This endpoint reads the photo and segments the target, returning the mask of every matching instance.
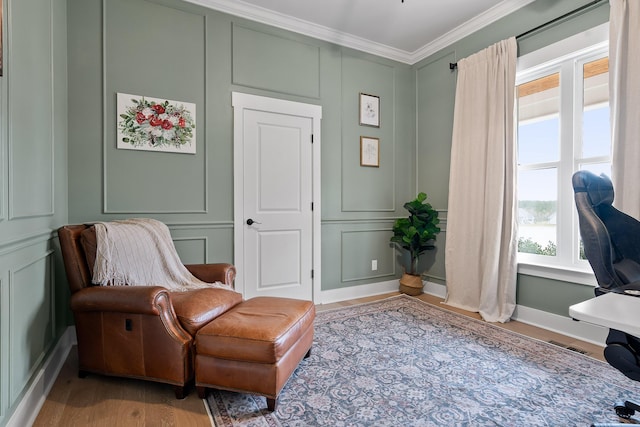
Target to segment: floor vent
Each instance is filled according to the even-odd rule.
[[[585,350],[572,346],[567,346],[566,348],[569,350],[582,354],[586,354],[589,353]]]
[[[550,344],[564,348],[581,354],[588,354],[588,351],[581,349],[577,347],[566,345],[557,341],[551,340],[547,342],[551,343]]]

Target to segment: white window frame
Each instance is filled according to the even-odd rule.
[[[563,227],[558,229],[557,243],[558,253],[555,257],[534,254],[518,253],[518,273],[564,281],[597,286],[593,271],[586,260],[579,260],[576,245],[572,243],[578,240],[579,233],[576,209],[573,203],[574,198],[572,186],[563,184],[570,183],[573,171],[578,169],[582,163],[578,157],[581,152],[581,122],[572,119],[573,126],[567,126],[560,123],[561,141],[580,141],[580,143],[561,144],[561,162],[550,162],[548,166],[558,166],[558,224],[572,224],[572,227]],[[582,78],[582,64],[589,62],[608,54],[608,42],[609,24],[606,23],[518,58],[516,80],[516,85],[561,71],[560,100],[561,119],[568,111],[573,118],[578,117],[577,112],[583,113],[582,91],[574,91],[573,79]],[[571,205],[565,202],[571,199]],[[516,125],[518,120],[516,115],[515,120]]]

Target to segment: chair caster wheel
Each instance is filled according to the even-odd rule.
[[[617,416],[624,419],[628,419],[633,415],[635,414],[635,410],[629,407],[623,402],[617,402],[614,406],[615,411]]]

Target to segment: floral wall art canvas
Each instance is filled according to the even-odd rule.
[[[195,123],[196,111],[196,106],[192,103],[121,93],[117,93],[117,115],[118,119],[117,134],[117,148],[125,149],[171,152],[195,154],[196,150],[196,127]]]

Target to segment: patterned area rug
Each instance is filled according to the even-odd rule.
[[[371,303],[317,313],[315,338],[311,357],[302,361],[281,393],[276,412],[268,413],[264,397],[213,390],[209,392],[207,400],[216,426],[488,426],[587,426],[594,422],[617,422],[618,418],[612,408],[615,402],[640,396],[640,383],[628,379],[607,364],[575,352],[511,332],[490,324],[460,315],[403,295]]]

